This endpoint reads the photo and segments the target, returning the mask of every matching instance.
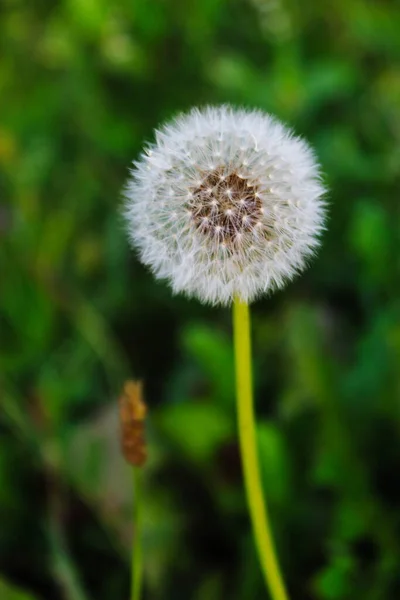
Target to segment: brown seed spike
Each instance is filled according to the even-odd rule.
[[[139,381],[127,381],[124,385],[123,391],[119,399],[121,435],[121,448],[124,456],[127,462],[135,466],[143,466],[147,458],[147,450],[145,438],[145,419],[147,411],[146,405],[143,399],[142,383]]]
[[[192,216],[198,230],[213,240],[217,240],[222,244],[231,248],[241,239],[241,235],[252,231],[262,214],[262,203],[257,188],[241,175],[235,172],[226,174],[221,166],[206,175],[199,186],[191,190],[192,198],[189,203]]]

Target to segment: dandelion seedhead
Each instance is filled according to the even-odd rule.
[[[156,142],[148,147],[132,170],[125,194],[125,213],[131,243],[139,251],[141,259],[157,277],[169,280],[175,292],[183,292],[213,304],[229,304],[235,296],[248,303],[260,294],[280,287],[302,269],[318,245],[324,219],[323,187],[320,181],[319,167],[309,146],[272,117],[259,111],[235,110],[226,106],[193,110],[156,131]]]

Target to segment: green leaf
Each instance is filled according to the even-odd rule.
[[[218,447],[234,433],[233,420],[218,405],[204,402],[184,402],[186,403],[173,404],[164,408],[159,416],[159,424],[163,431],[178,448],[187,459],[203,464],[212,460],[214,454]]]
[[[216,330],[204,325],[192,325],[185,330],[183,334],[183,344],[186,349],[196,360],[199,364],[202,373],[208,380],[212,388],[212,396],[215,401],[231,405],[234,401],[234,364],[231,340],[220,331]]]
[[[354,559],[349,555],[345,553],[336,556],[333,562],[316,577],[315,584],[315,588],[318,594],[325,600],[342,600],[349,599],[353,597],[351,592],[352,588],[351,578],[354,567]]]
[[[290,460],[284,437],[279,429],[272,423],[262,422],[257,425],[257,433],[259,458],[262,475],[267,495],[273,502],[282,503],[288,496],[290,492]]]
[[[37,597],[32,594],[25,591],[20,588],[13,585],[8,582],[0,576],[0,598],[3,600],[37,600]]]

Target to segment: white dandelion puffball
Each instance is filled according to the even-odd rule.
[[[325,214],[323,197],[324,189],[320,181],[319,168],[310,147],[274,118],[259,111],[238,109],[222,106],[192,111],[179,117],[156,132],[156,142],[148,147],[135,165],[125,191],[125,212],[130,240],[139,253],[141,259],[157,277],[167,279],[175,292],[183,292],[213,304],[229,304],[236,297],[248,303],[261,294],[280,287],[302,269],[318,245]]]

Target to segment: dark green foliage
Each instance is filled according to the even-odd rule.
[[[253,311],[255,381],[262,468],[279,554],[293,600],[395,600],[400,597],[400,310],[400,215],[398,195],[400,179],[400,11],[396,1],[350,0],[300,3],[293,0],[119,0],[69,0],[28,2],[4,0],[0,8],[0,576],[1,600],[114,600],[128,597],[131,480],[119,452],[116,400],[125,378],[143,377],[150,411],[148,430],[150,460],[146,469],[145,598],[157,600],[251,600],[266,597],[250,533],[237,447],[229,311],[210,309],[172,294],[144,270],[129,249],[119,213],[121,192],[130,163],[159,122],[192,105],[227,102],[256,107],[275,113],[315,146],[329,186],[330,217],[322,248],[307,273],[279,293],[256,304]]]

